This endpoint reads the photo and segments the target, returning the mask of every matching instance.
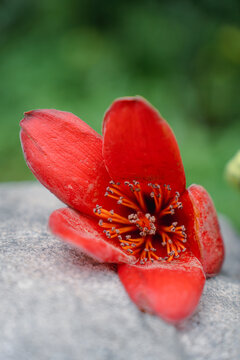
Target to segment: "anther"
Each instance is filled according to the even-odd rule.
[[[177,205],[178,209],[182,209],[183,207],[182,202],[178,202]]]
[[[106,190],[112,194],[114,194],[114,191],[109,187],[107,187]]]

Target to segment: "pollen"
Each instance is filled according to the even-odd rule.
[[[171,261],[179,258],[181,254],[186,250],[187,234],[185,226],[178,224],[178,215],[183,207],[179,192],[173,192],[170,185],[148,184],[141,185],[138,181],[133,180],[132,182],[126,181],[122,183],[111,181],[105,192],[105,196],[111,198],[115,202],[114,209],[108,210],[97,204],[93,211],[100,218],[98,224],[103,228],[103,232],[108,239],[117,242],[124,252],[135,256],[140,264],[157,261]]]

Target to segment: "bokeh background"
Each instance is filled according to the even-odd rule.
[[[218,211],[229,216],[240,230],[239,207],[240,195],[228,186],[224,178],[224,166],[240,147],[240,108],[239,104],[240,82],[240,0],[164,1],[122,0],[121,2],[109,0],[6,0],[0,1],[0,181],[13,181],[30,180],[34,178],[24,163],[19,140],[19,123],[24,111],[36,108],[55,108],[72,112],[76,114],[100,132],[103,113],[116,97],[139,94],[147,98],[153,105],[157,107],[173,128],[179,143],[186,171],[188,184],[199,183],[206,187],[212,196]]]

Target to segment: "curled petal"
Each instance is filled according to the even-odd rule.
[[[118,270],[119,276],[126,290],[133,301],[141,310],[158,315],[168,322],[176,323],[188,317],[193,313],[197,306],[204,287],[205,277],[201,264],[193,255],[186,254],[179,260],[168,262],[162,262],[147,266],[131,266],[124,264],[119,266]]]
[[[134,257],[126,254],[118,247],[106,239],[106,237],[103,233],[101,228],[98,225],[96,220],[90,217],[85,216],[70,208],[63,208],[57,210],[52,213],[49,219],[49,226],[53,233],[65,240],[76,245],[78,247],[85,253],[101,262],[118,263],[132,263],[136,261]]]
[[[201,256],[201,261],[205,272],[208,277],[214,276],[220,271],[224,258],[224,245],[221,234],[216,211],[213,203],[211,198],[207,192],[202,186],[198,185],[191,185],[188,189],[189,196],[191,200],[193,205],[194,215],[194,226],[195,236],[198,242],[200,250]]]
[[[25,117],[21,122],[21,139],[23,150],[28,166],[40,182],[52,192],[61,200],[72,207],[82,212],[91,214],[96,203],[106,201],[103,197],[105,190],[109,180],[109,176],[105,168],[102,156],[102,138],[92,129],[80,119],[71,113],[54,110],[36,110],[25,113]]]
[[[185,189],[186,180],[179,149],[174,135],[171,129],[167,123],[151,105],[141,97],[130,97],[116,100],[111,106],[105,115],[103,127],[103,134],[104,138],[103,153],[105,163],[110,175],[114,179],[137,180],[151,182],[155,182],[161,184],[169,184],[174,189],[181,192]]]

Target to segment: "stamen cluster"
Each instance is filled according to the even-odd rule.
[[[120,182],[110,181],[110,186],[107,187],[105,195],[117,201],[117,205],[123,206],[124,208],[119,207],[120,214],[115,212],[113,209],[109,211],[97,204],[94,213],[100,218],[99,223],[108,239],[116,239],[124,251],[135,256],[139,260],[140,264],[144,264],[149,261],[154,262],[154,260],[163,261],[171,261],[178,258],[180,253],[186,251],[185,244],[187,241],[187,236],[186,229],[184,225],[179,226],[175,218],[171,223],[171,216],[176,217],[177,210],[183,208],[183,204],[179,200],[180,196],[179,192],[173,193],[169,185],[160,186],[159,184],[148,183],[149,191],[143,190],[139,182],[134,180],[132,183],[125,181],[122,186]]]

